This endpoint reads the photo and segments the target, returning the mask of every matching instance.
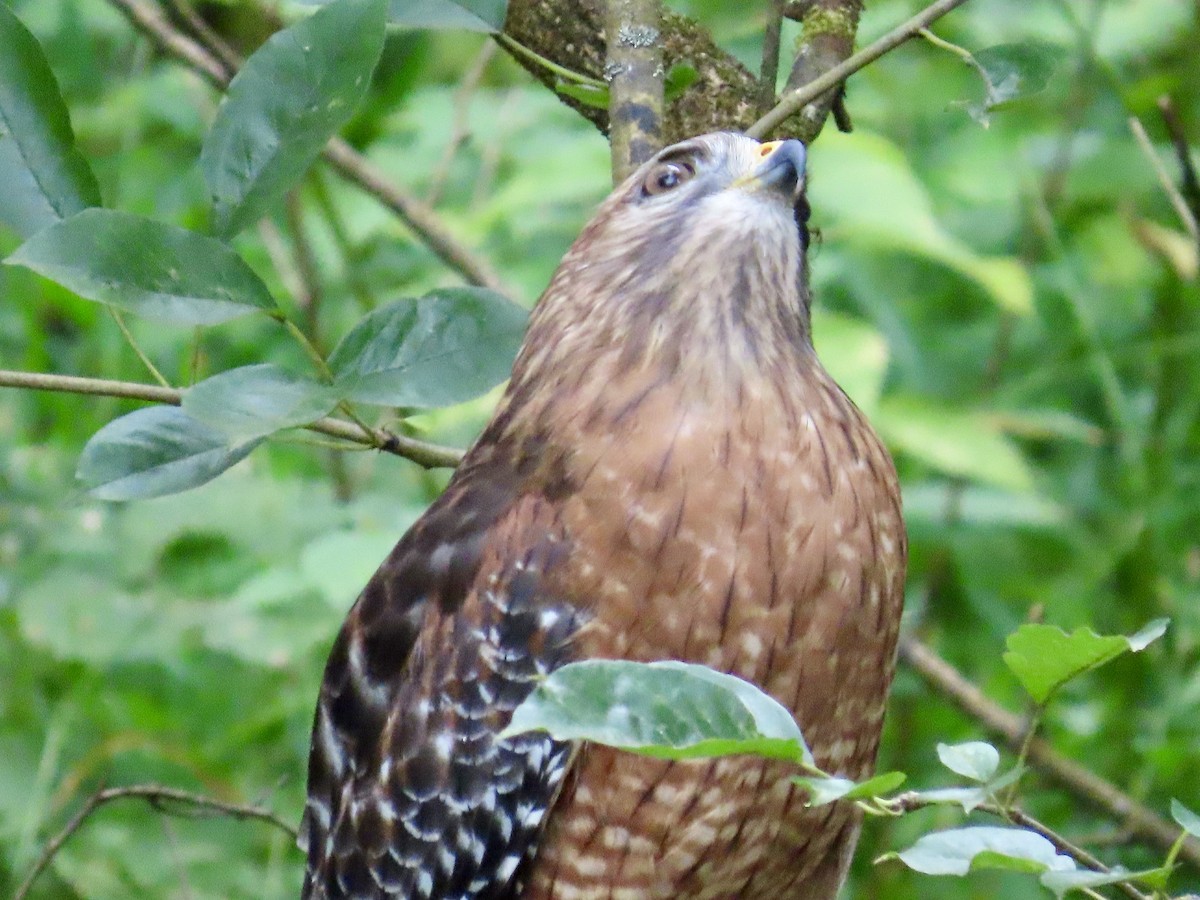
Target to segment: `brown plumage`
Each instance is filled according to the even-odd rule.
[[[305,898],[530,898],[564,900],[667,898],[832,898],[845,874],[860,822],[851,804],[807,810],[786,766],[745,757],[673,764],[531,734],[502,742],[494,738],[539,676],[570,660],[595,657],[700,662],[754,681],[794,712],[822,768],[857,779],[873,766],[892,669],[905,566],[905,539],[893,463],[861,415],[824,371],[811,348],[804,249],[803,148],[797,141],[763,145],[742,136],[716,133],[665,149],[613,192],[561,263],[534,313],[504,400],[445,491],[390,555],[353,607],[332,651],[316,712],[302,840],[309,854]]]

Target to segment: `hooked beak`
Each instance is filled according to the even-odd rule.
[[[736,179],[732,186],[739,187],[772,189],[784,194],[793,205],[797,202],[803,190],[806,165],[806,149],[803,143],[795,139],[763,143],[758,150],[763,161],[751,172]]]

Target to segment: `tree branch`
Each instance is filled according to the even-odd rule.
[[[802,88],[848,59],[852,54],[862,8],[862,0],[810,0],[798,18],[803,24],[803,33],[796,46],[796,57],[785,87],[785,93]],[[830,112],[845,88],[839,84],[799,108],[802,125],[797,137],[810,144],[819,134]]]
[[[780,0],[769,0],[768,17],[764,29],[759,78],[758,115],[763,115],[776,103],[776,88],[780,58],[782,22],[784,15]]]
[[[636,167],[647,160],[662,146],[663,70],[660,42],[658,0],[605,0],[606,59],[605,72],[609,87],[609,118],[613,181],[618,184]]]
[[[809,104],[839,85],[851,75],[906,41],[933,22],[962,4],[967,0],[938,0],[927,8],[840,64],[787,95],[766,115],[761,118],[746,130],[747,135],[758,138],[770,135],[782,124]]]
[[[1035,738],[1029,743],[1027,761],[1080,799],[1102,810],[1127,827],[1130,833],[1168,852],[1179,836],[1180,829],[1106,780],[1059,753],[1043,740]],[[1017,750],[1024,741],[1026,724],[1022,719],[995,703],[927,645],[912,637],[901,637],[900,656],[933,688],[978,722],[988,731],[1004,740],[1012,749]],[[1200,841],[1190,838],[1183,845],[1180,855],[1194,866],[1200,869]]]
[[[122,787],[102,789],[92,794],[62,830],[47,843],[29,873],[13,895],[13,900],[24,900],[36,880],[49,865],[65,843],[76,833],[90,816],[102,805],[119,799],[132,798],[142,799],[161,812],[173,815],[183,815],[178,811],[173,811],[163,804],[176,803],[236,819],[252,819],[266,822],[288,834],[294,842],[298,831],[271,810],[263,807],[230,803],[213,798],[154,784],[141,784]]]
[[[1181,172],[1181,192],[1191,212],[1193,221],[1200,222],[1200,180],[1192,160],[1189,144],[1180,116],[1170,96],[1164,95],[1158,99],[1157,104],[1171,140]]]
[[[470,283],[489,288],[513,296],[490,265],[455,238],[434,211],[424,203],[388,181],[385,175],[343,140],[334,137],[326,147],[324,157],[338,173],[367,192],[394,213],[447,265]],[[159,46],[200,74],[216,87],[224,90],[233,76],[219,60],[198,43],[177,30],[155,5],[145,0],[108,0],[134,25]]]
[[[758,77],[716,44],[708,30],[689,19],[659,6],[662,15],[659,22],[663,67],[667,70],[678,64],[687,64],[697,71],[697,80],[663,110],[662,143],[669,144],[694,135],[721,130],[741,130],[749,126],[758,115],[759,84]],[[504,31],[512,39],[557,64],[596,79],[604,79],[605,53],[603,0],[510,0]],[[560,99],[605,132],[609,130],[607,110],[597,109],[561,95]],[[515,53],[512,57],[538,80],[553,90],[556,77],[553,72]]]
[[[111,397],[177,405],[181,402],[182,392],[176,388],[74,376],[0,370],[0,387],[20,388],[52,392]],[[327,417],[305,426],[308,430],[367,446],[405,458],[425,468],[451,468],[457,466],[463,455],[462,451],[401,435],[379,428],[365,428],[355,423],[333,417]]]
[[[1168,199],[1194,243],[1200,244],[1200,228],[1194,215],[1183,195],[1173,181],[1141,122],[1135,116],[1129,116],[1128,125],[1141,151],[1148,161]]]

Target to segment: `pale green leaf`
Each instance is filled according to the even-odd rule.
[[[795,777],[792,781],[808,790],[808,807],[815,807],[828,804],[840,799],[851,800],[871,798],[887,794],[903,783],[906,779],[905,773],[893,771],[877,775],[860,783],[844,778]]]
[[[866,322],[852,317],[818,308],[812,311],[812,327],[815,346],[823,365],[846,393],[869,418],[873,418],[878,406],[889,358],[889,350],[885,339],[878,330]]]
[[[1087,870],[1053,870],[1045,872],[1040,876],[1040,882],[1060,898],[1073,890],[1081,890],[1119,883],[1137,881],[1154,881],[1167,872],[1163,869],[1155,869],[1132,872],[1120,866],[1115,866],[1106,873]]]
[[[1174,798],[1171,802],[1171,814],[1173,818],[1186,832],[1194,837],[1200,838],[1200,816]]]
[[[999,754],[995,747],[985,742],[974,741],[951,745],[938,742],[937,753],[940,761],[953,772],[978,782],[986,782],[994,776],[999,764]]]
[[[810,159],[815,176],[809,189],[814,209],[820,209],[831,223],[823,228],[827,239],[857,244],[868,252],[882,247],[928,259],[956,271],[977,284],[999,307],[1024,316],[1032,311],[1033,286],[1025,267],[1015,257],[982,255],[943,228],[934,214],[932,201],[924,185],[920,183],[901,149],[885,138],[856,128],[853,134],[826,133],[812,146]]]
[[[945,473],[1019,492],[1031,491],[1033,484],[1032,475],[1024,459],[1015,447],[984,414],[971,410],[958,410],[937,406],[925,397],[890,395],[881,400],[872,421],[889,446]]]
[[[963,876],[974,870],[989,868],[1007,869],[1034,873],[1075,870],[1076,865],[1070,857],[1058,854],[1051,842],[1035,832],[1020,828],[993,826],[971,826],[925,834],[912,847],[893,855],[915,870],[926,874]]]
[[[516,710],[504,736],[542,730],[559,740],[584,740],[661,758],[679,759],[740,754],[749,754],[798,762],[812,760],[799,729],[786,709],[751,683],[701,666],[671,661],[647,663],[607,660],[592,660],[568,664],[550,674]]]

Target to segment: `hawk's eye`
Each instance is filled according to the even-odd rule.
[[[665,161],[656,165],[650,170],[643,185],[643,194],[649,196],[664,193],[673,189],[684,183],[694,176],[695,168],[689,163],[681,161]]]

